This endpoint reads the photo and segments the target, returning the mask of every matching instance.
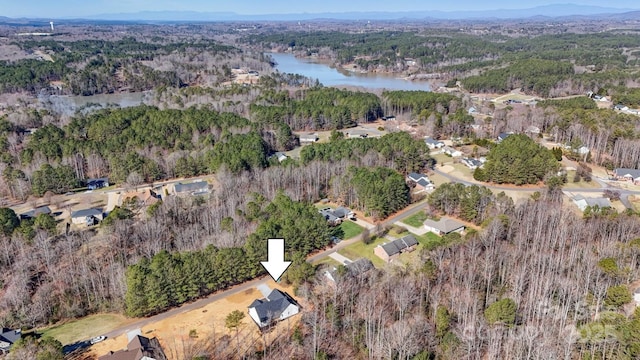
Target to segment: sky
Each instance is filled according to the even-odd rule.
[[[0,0],[0,16],[15,17],[69,18],[116,13],[131,13],[143,11],[187,11],[210,12],[233,12],[247,15],[303,13],[371,11],[464,11],[526,8],[559,3],[566,3],[617,8],[640,9],[640,0],[529,0],[525,1],[501,0],[484,1],[474,0],[383,0],[254,0]]]

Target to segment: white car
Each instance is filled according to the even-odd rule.
[[[106,336],[99,336],[95,337],[90,340],[90,344],[95,344],[105,340],[106,338]]]

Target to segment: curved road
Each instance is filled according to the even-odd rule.
[[[561,190],[571,192],[596,193],[601,193],[605,190],[614,190],[620,193],[620,200],[627,208],[634,209],[628,199],[628,195],[640,195],[640,190],[633,190],[617,188],[605,183],[601,179],[594,177],[594,180],[602,186],[598,188],[575,188],[565,187]],[[433,172],[446,178],[453,182],[461,183],[465,185],[477,185],[484,186],[490,189],[520,192],[535,192],[544,189],[544,187],[536,187],[518,188],[486,184],[478,182],[473,182],[462,179],[441,171],[436,168],[433,168]]]
[[[126,333],[132,330],[140,328],[152,323],[163,320],[176,315],[201,308],[211,303],[231,295],[236,294],[254,288],[270,279],[271,278],[267,275],[242,283],[224,291],[220,291],[209,296],[153,316],[136,320],[128,324],[104,334],[107,338],[112,338]],[[426,203],[426,199],[408,207],[375,225],[381,229],[396,222],[411,216],[421,210],[423,210]],[[482,185],[492,189],[525,192],[533,192],[543,189],[543,187],[517,188],[502,186],[488,185],[464,180],[443,172],[433,168],[434,172],[454,182],[458,182],[467,185]],[[361,235],[342,241],[334,246],[310,255],[307,260],[312,263],[319,261],[333,253],[354,243],[361,240]],[[620,192],[624,204],[629,207],[630,205],[627,200],[628,195],[639,195],[640,191],[621,189],[608,186],[588,189],[580,188],[564,188],[563,191],[568,191],[598,193],[606,189],[611,189]],[[372,234],[376,232],[376,228],[371,229]],[[595,179],[601,184],[603,183],[600,179]]]
[[[113,338],[131,331],[145,326],[158,321],[164,320],[173,316],[201,308],[211,303],[229,296],[246,291],[266,282],[272,278],[267,275],[239,284],[226,290],[217,292],[206,297],[153,316],[139,319],[104,334],[108,338]],[[423,209],[426,199],[410,206],[379,223],[381,228],[410,216]],[[331,247],[309,256],[308,261],[312,263],[327,257],[334,252],[360,240],[362,236],[358,236],[343,241]],[[370,231],[374,233],[375,229]]]

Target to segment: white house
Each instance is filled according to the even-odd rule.
[[[437,140],[434,139],[430,137],[426,137],[428,138],[425,138],[425,143],[427,144],[428,148],[432,150],[435,149],[439,149],[445,146],[444,142]]]
[[[581,195],[577,195],[572,198],[572,200],[574,203],[580,210],[584,212],[587,207],[593,207],[597,206],[600,208],[609,207],[613,206],[608,198],[586,198]]]
[[[635,184],[640,184],[640,169],[617,168],[615,169],[614,170],[614,175],[617,180],[621,180],[630,181],[634,183]]]
[[[447,146],[443,148],[443,151],[444,153],[453,157],[459,157],[463,155],[464,154],[460,151],[453,148],[449,146]]]
[[[71,212],[71,219],[73,224],[81,224],[94,225],[103,220],[103,213],[102,209],[92,208],[88,209],[84,209]]]
[[[466,229],[465,225],[453,219],[444,217],[436,221],[429,219],[425,220],[423,224],[426,230],[434,233],[438,235],[443,235],[455,232],[461,233]]]
[[[266,327],[278,321],[286,319],[300,312],[300,308],[297,302],[289,295],[275,288],[265,299],[257,299],[248,308],[249,315],[260,328]]]
[[[409,173],[406,179],[412,181],[417,184],[415,185],[417,186],[415,187],[419,189],[418,193],[419,192],[427,190],[434,190],[435,186],[430,180],[427,176],[427,175],[415,173]]]

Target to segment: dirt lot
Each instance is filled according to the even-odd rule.
[[[150,324],[141,328],[142,335],[149,337],[158,337],[169,359],[183,359],[186,352],[190,352],[198,346],[218,344],[217,349],[225,348],[229,351],[235,351],[237,344],[246,351],[253,345],[261,348],[264,337],[247,313],[239,330],[237,340],[235,330],[231,331],[225,327],[225,317],[234,310],[239,310],[246,314],[248,306],[256,299],[264,297],[256,287],[241,293],[230,296],[201,308],[180,314],[170,318]],[[116,351],[127,347],[127,338],[126,334],[112,339],[108,339],[91,347],[91,353],[96,356],[101,356],[111,350]],[[267,344],[277,336],[293,328],[301,316],[297,315],[278,324],[275,329],[265,335]],[[269,280],[266,284],[272,289],[278,288],[294,296],[292,287],[286,287]]]

